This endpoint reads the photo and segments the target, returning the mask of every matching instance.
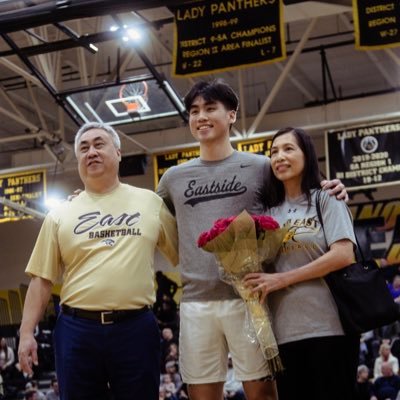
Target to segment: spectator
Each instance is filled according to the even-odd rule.
[[[245,397],[242,383],[236,379],[234,369],[233,370],[232,358],[229,353],[228,358],[228,368],[227,373],[226,380],[224,384],[224,393],[225,399],[230,400],[245,400]]]
[[[388,283],[388,287],[392,296],[395,301],[399,303],[400,301],[400,275],[395,275],[393,279],[392,283]]]
[[[4,388],[2,375],[0,373],[0,399],[2,399],[5,393],[4,392]]]
[[[172,392],[168,391],[161,385],[159,393],[159,400],[178,400],[177,398]]]
[[[374,365],[374,361],[379,354],[379,349],[381,342],[373,330],[366,332],[362,333],[360,339],[360,357],[359,364],[365,364],[368,368],[372,369]]]
[[[357,374],[356,390],[355,399],[353,400],[370,400],[372,388],[372,384],[369,379],[369,368],[365,365],[361,365],[358,367]]]
[[[39,389],[38,384],[36,380],[31,380],[26,384],[25,388],[27,391],[30,390],[36,391],[38,400],[46,400],[46,398],[45,394],[41,391]]]
[[[168,348],[168,349],[165,360],[166,362],[171,361],[173,361],[178,362],[179,358],[179,349],[177,344],[175,343],[171,343]]]
[[[384,362],[388,362],[392,367],[393,372],[397,375],[399,371],[399,363],[397,358],[392,355],[391,350],[390,344],[389,344],[385,342],[381,344],[379,351],[379,356],[376,358],[374,366],[374,380],[382,376],[382,366]]]
[[[163,330],[162,328],[161,339],[161,355],[162,365],[165,366],[166,359],[169,352],[169,348],[172,343],[177,344],[177,341],[171,328],[164,328]],[[161,371],[165,373],[165,370]]]
[[[46,396],[46,400],[60,400],[58,382],[56,378],[54,378],[51,380],[51,384],[50,389],[47,393]]]
[[[36,391],[32,389],[31,389],[25,392],[25,400],[38,400],[38,395]]]
[[[0,371],[3,375],[9,371],[12,366],[13,366],[15,361],[15,357],[13,349],[9,346],[7,344],[6,340],[3,336],[0,340]]]
[[[165,372],[169,374],[170,374],[171,378],[175,385],[178,390],[182,385],[182,380],[180,375],[178,372],[177,363],[174,361],[167,361],[165,365]]]
[[[377,378],[372,387],[372,393],[371,400],[396,400],[397,395],[400,389],[400,377],[394,374],[393,367],[390,362],[383,362],[381,366],[381,377]]]
[[[174,382],[173,383],[172,378],[170,374],[167,373],[162,375],[162,386],[165,390],[166,392],[170,392],[175,395],[177,391],[177,389]]]

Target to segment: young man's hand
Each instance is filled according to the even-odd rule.
[[[343,200],[348,203],[349,198],[345,185],[339,180],[341,179],[334,179],[332,180],[322,180],[321,182],[321,186],[323,190],[327,190],[330,195],[335,195],[338,200]]]
[[[78,189],[74,190],[73,194],[69,195],[67,198],[68,201],[71,201],[77,197],[82,191],[81,189]]]

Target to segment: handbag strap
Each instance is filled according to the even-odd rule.
[[[319,220],[326,240],[325,229],[324,231],[324,226],[321,209],[320,204],[320,198],[322,190],[323,189],[319,189],[317,193],[316,200],[316,207],[317,215]],[[361,257],[361,261],[365,264],[365,258],[362,250],[360,245],[355,231],[354,230],[354,234],[356,241],[356,250],[358,249],[358,251]],[[355,251],[355,257],[358,262],[358,255],[357,251]]]

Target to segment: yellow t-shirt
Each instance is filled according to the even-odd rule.
[[[153,274],[154,253],[156,246],[173,265],[178,265],[177,234],[175,219],[168,210],[160,197],[151,191],[124,184],[120,184],[113,192],[102,195],[90,193],[85,191],[71,202],[65,202],[48,214],[43,224],[26,270],[29,275],[41,277],[54,283],[62,276],[61,302],[70,306],[90,310],[103,310],[134,309],[153,304],[155,300],[155,292]]]

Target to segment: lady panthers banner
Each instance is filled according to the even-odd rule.
[[[186,3],[171,9],[175,15],[173,70],[174,76],[193,76],[213,72],[281,60],[286,57],[283,16],[283,0],[226,0],[224,1],[194,1]]]
[[[400,121],[395,122],[347,128],[336,131],[330,131],[326,133],[326,137],[327,173],[330,179],[339,178],[345,184],[349,191],[387,185],[392,185],[400,182],[400,153],[398,149],[398,144],[400,140]]]

